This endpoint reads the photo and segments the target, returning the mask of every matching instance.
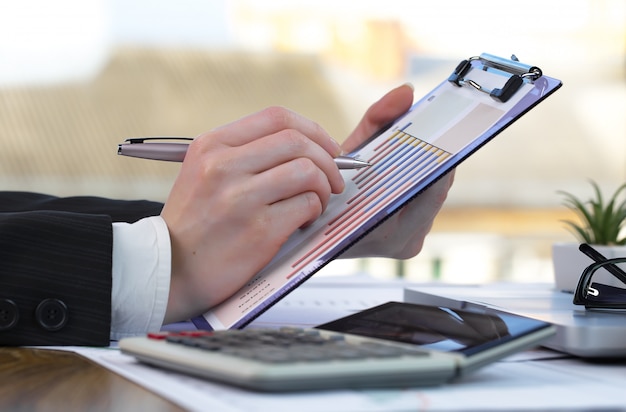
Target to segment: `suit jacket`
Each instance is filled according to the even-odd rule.
[[[93,197],[74,197],[62,198],[26,192],[0,192],[0,345],[108,345],[110,340],[112,269],[112,222],[133,222],[147,216],[158,215],[163,207],[160,203],[144,201],[122,201]]]

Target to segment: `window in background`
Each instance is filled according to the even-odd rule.
[[[0,2],[0,132],[4,149],[0,154],[0,184],[3,189],[43,191],[61,195],[86,193],[117,197],[142,197],[164,201],[178,165],[119,158],[113,153],[119,140],[130,136],[160,134],[191,136],[272,104],[285,105],[316,120],[339,140],[346,136],[368,106],[390,88],[410,80],[420,96],[445,78],[461,59],[484,52],[507,56],[513,53],[565,82],[564,88],[459,167],[450,197],[419,257],[403,262],[377,259],[333,262],[321,273],[350,273],[365,271],[384,278],[401,274],[410,279],[476,282],[504,279],[520,281],[551,280],[550,244],[571,238],[559,221],[569,217],[555,191],[586,192],[588,177],[611,189],[626,180],[626,70],[626,2],[619,0],[553,0],[533,6],[494,0],[476,0],[470,8],[465,1],[452,0],[424,3],[409,1],[301,1],[203,0],[160,1],[138,0],[58,1],[22,0]]]

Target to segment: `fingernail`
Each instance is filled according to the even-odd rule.
[[[407,82],[402,85],[407,86],[413,90],[414,92],[415,88],[414,85],[410,82]]]

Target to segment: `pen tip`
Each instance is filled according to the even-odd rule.
[[[340,169],[357,169],[367,167],[372,165],[368,162],[350,157],[340,156],[342,157],[335,158],[335,162],[336,162]]]

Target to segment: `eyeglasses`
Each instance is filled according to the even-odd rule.
[[[595,308],[614,309],[626,309],[626,272],[618,265],[626,263],[626,257],[607,259],[604,256],[587,244],[581,244],[579,248],[582,252],[592,258],[595,262],[584,269],[578,283],[574,296],[573,303],[577,305],[583,305],[589,309]]]

